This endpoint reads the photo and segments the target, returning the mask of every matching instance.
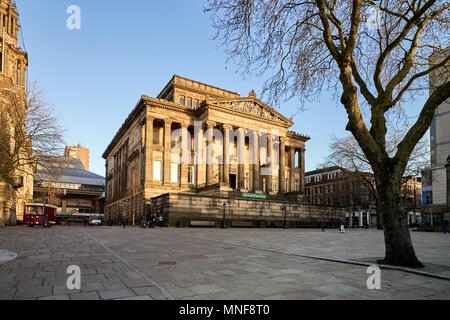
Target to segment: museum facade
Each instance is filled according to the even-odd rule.
[[[282,216],[289,208],[289,216],[301,218],[301,206],[304,189],[305,145],[309,137],[289,130],[293,122],[258,99],[253,91],[245,98],[236,93],[175,75],[156,98],[143,95],[109,145],[103,155],[106,162],[106,188],[105,219],[116,221],[126,218],[129,223],[136,224],[150,214],[162,215],[169,225],[182,222],[186,224],[193,220],[219,220],[224,210],[229,214],[229,219],[244,220],[273,220]]]

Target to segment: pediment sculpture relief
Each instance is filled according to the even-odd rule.
[[[222,105],[238,111],[245,112],[260,116],[268,119],[281,121],[281,119],[276,115],[272,113],[268,110],[252,102],[246,101],[248,102],[231,102],[223,103]]]

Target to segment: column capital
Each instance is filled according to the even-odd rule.
[[[211,128],[216,126],[217,124],[216,122],[209,120],[208,119],[205,123],[207,127],[207,128]]]
[[[184,128],[188,128],[190,123],[189,121],[184,121],[180,123],[181,127]]]
[[[223,129],[228,130],[230,130],[234,128],[232,126],[227,124],[224,124],[222,125]]]
[[[172,120],[168,119],[164,119],[164,125],[167,126],[171,126],[173,122]]]

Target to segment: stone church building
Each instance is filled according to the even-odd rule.
[[[0,227],[4,225],[13,225],[23,220],[24,203],[32,200],[33,194],[33,171],[30,165],[21,165],[19,170],[15,168],[11,170],[6,167],[7,160],[9,157],[8,147],[12,151],[15,142],[13,133],[17,123],[12,120],[11,114],[15,114],[17,118],[22,118],[25,113],[25,96],[26,70],[28,66],[28,54],[18,46],[18,36],[20,28],[16,6],[11,0],[0,0],[0,127],[0,160],[1,164],[0,171]]]
[[[258,99],[253,91],[245,98],[236,93],[175,75],[156,98],[143,95],[109,145],[103,155],[106,162],[106,188],[105,219],[117,222],[125,218],[129,224],[139,224],[142,219],[154,214],[163,216],[166,224],[187,226],[193,222],[207,221],[219,223],[225,212],[227,221],[261,221],[266,222],[283,220],[284,216],[291,223],[321,218],[321,213],[337,209],[327,208],[314,208],[303,203],[305,164],[305,143],[311,138],[289,130],[293,122]]]

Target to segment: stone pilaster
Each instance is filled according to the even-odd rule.
[[[188,183],[187,170],[188,172],[188,166],[190,163],[191,155],[190,148],[188,142],[188,123],[183,123],[181,124],[182,136],[182,140],[181,144],[182,148],[181,163],[181,177],[180,181],[181,185],[187,185]]]
[[[145,131],[145,181],[150,183],[153,179],[153,150],[152,152],[153,144],[153,124],[154,118],[152,117],[148,117],[146,118]]]
[[[295,147],[293,146],[291,146],[290,151],[290,191],[293,192],[295,191]]]
[[[272,137],[269,133],[266,135],[267,139],[267,158],[270,159],[270,162],[266,164],[271,170],[270,174],[266,177],[266,191],[269,193],[273,191],[273,176],[275,163],[273,155],[274,154],[273,150]]]
[[[253,181],[252,190],[255,192],[260,190],[260,161],[259,154],[260,156],[259,147],[259,132],[255,131],[252,132],[253,136],[253,143],[251,147],[252,153],[253,151],[252,158],[253,162],[252,166],[253,170]]]
[[[244,167],[245,161],[245,132],[243,128],[239,128],[238,131],[238,146],[237,144],[238,152],[238,189],[242,191],[245,187],[245,165]]]
[[[170,184],[170,178],[171,156],[171,129],[172,121],[168,119],[164,120],[164,156],[163,173],[164,171],[163,178],[164,184]]]
[[[223,153],[223,182],[229,186],[230,184],[229,173],[230,175],[230,131],[232,127],[228,125],[224,125],[223,127],[224,139],[224,145],[223,143],[224,148]]]
[[[284,137],[280,137],[280,146],[279,150],[280,154],[279,173],[279,191],[282,192],[286,192],[285,183],[285,139]]]
[[[212,140],[213,134],[213,130],[216,125],[216,123],[211,121],[207,121],[206,124],[206,135],[207,133],[206,140],[206,186],[214,184],[213,169],[213,163],[212,146],[213,142]]]

